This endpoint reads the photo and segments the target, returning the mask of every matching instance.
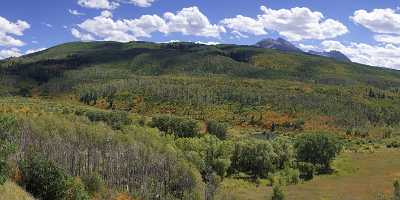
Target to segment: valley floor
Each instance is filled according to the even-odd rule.
[[[335,174],[329,175],[317,176],[311,181],[296,185],[289,186],[284,189],[286,194],[287,200],[376,200],[380,193],[385,193],[385,196],[389,196],[392,192],[394,180],[400,178],[400,151],[386,150],[380,150],[373,153],[357,153],[351,152],[344,153],[334,162]],[[259,187],[246,181],[227,179],[223,182],[222,191],[218,196],[219,199],[229,199],[252,200],[269,199],[273,190],[262,183]]]

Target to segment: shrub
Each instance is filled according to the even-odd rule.
[[[285,196],[282,190],[279,186],[274,186],[273,189],[273,195],[271,199],[272,200],[284,200],[285,198]]]
[[[396,180],[393,185],[394,187],[394,193],[393,200],[400,200],[400,184],[399,180]]]
[[[194,137],[198,135],[199,135],[199,128],[197,122],[197,121],[190,119],[182,118],[171,116],[164,116],[166,115],[162,116],[153,117],[152,121],[151,126],[157,128],[161,131],[168,134],[173,134],[179,137]]]
[[[272,186],[281,185],[281,186],[286,185],[294,185],[299,183],[300,181],[300,174],[299,170],[290,168],[288,168],[271,175],[267,178],[270,180]]]
[[[25,189],[35,197],[39,199],[46,200],[59,200],[63,199],[67,196],[68,192],[67,176],[64,171],[57,167],[52,163],[38,156],[29,159],[21,162],[19,165],[21,172],[22,177],[20,183]]]
[[[396,137],[394,138],[386,139],[385,142],[387,148],[400,148],[400,137]]]
[[[85,176],[82,180],[84,184],[86,189],[89,193],[92,196],[99,193],[103,193],[104,192],[106,188],[105,184],[103,180],[100,176],[99,174],[90,174],[92,175]]]
[[[337,155],[342,149],[342,145],[338,138],[330,134],[324,134],[304,134],[300,136],[296,139],[295,148],[297,152],[297,159],[302,162],[306,162],[311,163],[316,166],[319,165],[325,170],[330,169],[330,163]]]
[[[212,120],[211,120],[206,123],[207,127],[207,132],[213,135],[214,135],[220,139],[226,139],[227,135],[227,131],[228,125],[224,123],[222,123]]]
[[[247,140],[236,143],[234,149],[233,154],[231,159],[232,163],[230,171],[237,171],[246,173],[253,176],[254,178],[261,177],[266,177],[270,172],[274,172],[276,168],[276,164],[278,157],[270,143],[266,141],[254,140]]]
[[[7,180],[10,167],[8,165],[8,159],[11,154],[16,151],[15,139],[14,139],[16,136],[14,131],[13,130],[15,127],[16,123],[16,119],[13,117],[4,115],[0,115],[0,185],[3,185],[6,181]]]
[[[89,200],[90,198],[88,193],[85,189],[85,186],[79,178],[74,178],[66,174],[62,169],[57,167],[51,162],[39,156],[35,156],[19,163],[19,167],[21,172],[21,178],[18,183],[21,185],[30,193],[35,197],[39,199],[46,200]]]
[[[283,137],[276,137],[272,142],[272,143],[274,150],[278,157],[277,163],[277,168],[279,169],[283,169],[292,167],[295,159],[293,145],[289,138]]]
[[[300,178],[304,179],[305,180],[309,180],[313,179],[315,172],[315,167],[312,163],[302,162],[298,162],[297,165],[298,170],[299,168],[300,174]]]
[[[79,115],[83,115],[87,117],[91,121],[96,122],[101,121],[112,127],[114,129],[120,129],[125,125],[131,124],[131,120],[130,120],[127,112],[121,111],[114,111],[108,112],[110,111],[103,111],[89,110],[87,111],[77,111],[76,114]]]
[[[85,185],[82,182],[80,178],[75,178],[69,177],[66,181],[67,192],[66,195],[65,200],[88,200],[90,199],[89,194],[85,189]]]

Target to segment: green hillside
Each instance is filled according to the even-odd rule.
[[[121,43],[113,42],[92,42],[90,43],[70,43],[54,47],[44,51],[18,58],[3,61],[0,66],[4,75],[1,90],[3,94],[29,96],[65,96],[69,93],[74,98],[91,105],[95,104],[100,107],[130,111],[151,115],[156,113],[169,112],[180,115],[186,115],[198,119],[213,118],[226,121],[236,125],[249,123],[253,119],[252,125],[266,125],[260,118],[270,112],[275,112],[279,115],[311,121],[309,113],[313,113],[312,117],[327,117],[329,125],[342,129],[362,128],[379,124],[393,125],[399,121],[398,113],[400,75],[398,71],[345,62],[339,62],[327,58],[297,53],[289,53],[247,46],[225,45],[210,46],[191,43],[181,43],[159,44],[144,42]],[[223,119],[214,111],[223,113]]]
[[[270,196],[273,186],[294,185],[287,188],[291,195],[298,192],[296,184],[309,181],[315,176],[323,174],[334,174],[336,169],[330,166],[336,156],[345,150],[347,156],[357,152],[373,152],[378,149],[383,154],[396,155],[388,148],[400,148],[400,71],[369,66],[301,53],[291,53],[249,46],[225,45],[210,46],[192,43],[175,43],[161,44],[146,42],[119,43],[115,42],[75,42],[65,44],[32,54],[0,61],[0,129],[5,135],[0,138],[0,145],[16,147],[13,152],[17,157],[9,161],[13,173],[20,172],[22,178],[18,183],[37,198],[43,197],[43,190],[32,186],[40,183],[33,184],[30,169],[43,168],[60,175],[63,191],[71,200],[80,195],[84,200],[88,196],[95,199],[120,199],[121,195],[129,195],[138,199],[211,199],[228,195],[229,183],[244,182],[242,189],[250,193],[261,185],[266,189],[262,196]],[[385,178],[385,193],[392,188],[386,186],[399,175],[394,172]],[[98,180],[98,187],[90,188],[92,180]],[[338,194],[344,191],[332,191],[331,196]],[[317,178],[329,185],[329,180]],[[330,158],[315,159],[323,155]],[[12,154],[6,150],[5,155]],[[372,199],[371,194],[365,198]]]

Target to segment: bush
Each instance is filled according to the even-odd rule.
[[[289,138],[283,137],[276,137],[272,142],[272,143],[274,150],[278,157],[277,163],[277,168],[279,169],[283,169],[292,167],[295,159],[293,146],[292,142],[293,143]]]
[[[300,174],[299,170],[290,168],[288,168],[274,174],[272,174],[268,177],[270,181],[272,186],[281,185],[279,186],[290,185],[294,185],[299,183],[300,181]]]
[[[300,173],[300,178],[304,179],[305,180],[309,180],[313,179],[315,172],[315,166],[311,163],[304,162],[301,162],[297,163],[297,168],[299,169]]]
[[[3,185],[6,181],[8,177],[9,170],[8,161],[9,156],[16,150],[15,139],[14,139],[16,136],[14,130],[16,123],[16,119],[13,117],[0,115],[0,185]]]
[[[330,163],[337,155],[342,149],[342,145],[338,138],[330,134],[303,134],[296,139],[295,146],[298,161],[311,163],[315,166],[321,165],[323,170],[327,170],[330,169]]]
[[[85,190],[85,186],[79,178],[71,178],[71,177],[66,180],[66,185],[68,189],[67,192],[65,199],[66,200],[89,200],[90,198],[89,193]]]
[[[18,183],[36,198],[44,200],[88,200],[90,199],[89,195],[85,189],[84,185],[80,179],[69,176],[60,168],[56,166],[51,162],[39,156],[35,156],[19,163],[19,167],[21,172],[21,178]]]
[[[120,129],[125,125],[131,124],[131,120],[130,120],[127,112],[121,111],[114,111],[108,112],[110,111],[103,111],[89,110],[87,111],[77,111],[76,114],[79,115],[83,115],[87,117],[91,121],[96,122],[100,121],[104,122],[108,125],[115,129],[119,130]]]
[[[394,185],[394,193],[393,200],[400,200],[400,182],[397,180],[395,181],[393,187]]]
[[[67,196],[68,192],[67,176],[64,171],[57,167],[52,163],[40,157],[37,156],[21,162],[19,165],[21,172],[22,177],[20,183],[24,188],[36,198],[44,200],[59,200],[63,199]]]
[[[171,116],[164,116],[166,115],[162,116],[153,117],[152,121],[151,126],[157,128],[161,131],[168,134],[173,134],[179,137],[194,137],[199,135],[199,128],[197,122],[197,121],[190,119],[182,118]]]
[[[96,174],[92,174],[92,175],[85,176],[82,180],[84,184],[86,189],[89,193],[92,196],[96,194],[102,193],[105,191],[106,187],[104,182],[100,175]]]
[[[222,139],[220,140],[226,139],[227,135],[227,131],[228,125],[224,123],[216,122],[218,121],[211,120],[206,123],[207,127],[207,132],[210,134],[214,135],[220,139]]]
[[[273,186],[273,195],[271,199],[272,200],[284,200],[285,198],[285,196],[282,190],[279,186],[275,186],[274,188]]]
[[[263,177],[267,177],[268,173],[274,172],[277,167],[276,164],[278,157],[274,151],[273,147],[270,143],[266,141],[254,140],[246,140],[248,141],[243,141],[236,143],[234,149],[233,154],[231,159],[232,163],[230,171],[234,171],[243,172],[253,176],[253,178]]]
[[[400,148],[400,137],[396,137],[394,138],[386,139],[385,142],[387,148]]]

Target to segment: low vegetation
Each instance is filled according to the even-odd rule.
[[[0,61],[0,184],[17,183],[36,198],[45,200],[78,199],[163,199],[167,200],[226,199],[328,199],[354,193],[339,187],[338,182],[366,193],[358,195],[367,200],[381,192],[361,190],[369,180],[378,180],[373,185],[383,185],[380,190],[385,191],[398,173],[387,160],[398,154],[400,132],[400,73],[396,71],[337,61],[326,58],[298,53],[290,53],[247,46],[225,45],[210,46],[191,43],[158,44],[143,42],[117,43],[113,42],[66,43],[35,54]],[[382,171],[393,173],[388,177]],[[354,165],[365,167],[355,170]],[[371,165],[380,159],[376,167]],[[335,186],[335,190],[326,190]]]

